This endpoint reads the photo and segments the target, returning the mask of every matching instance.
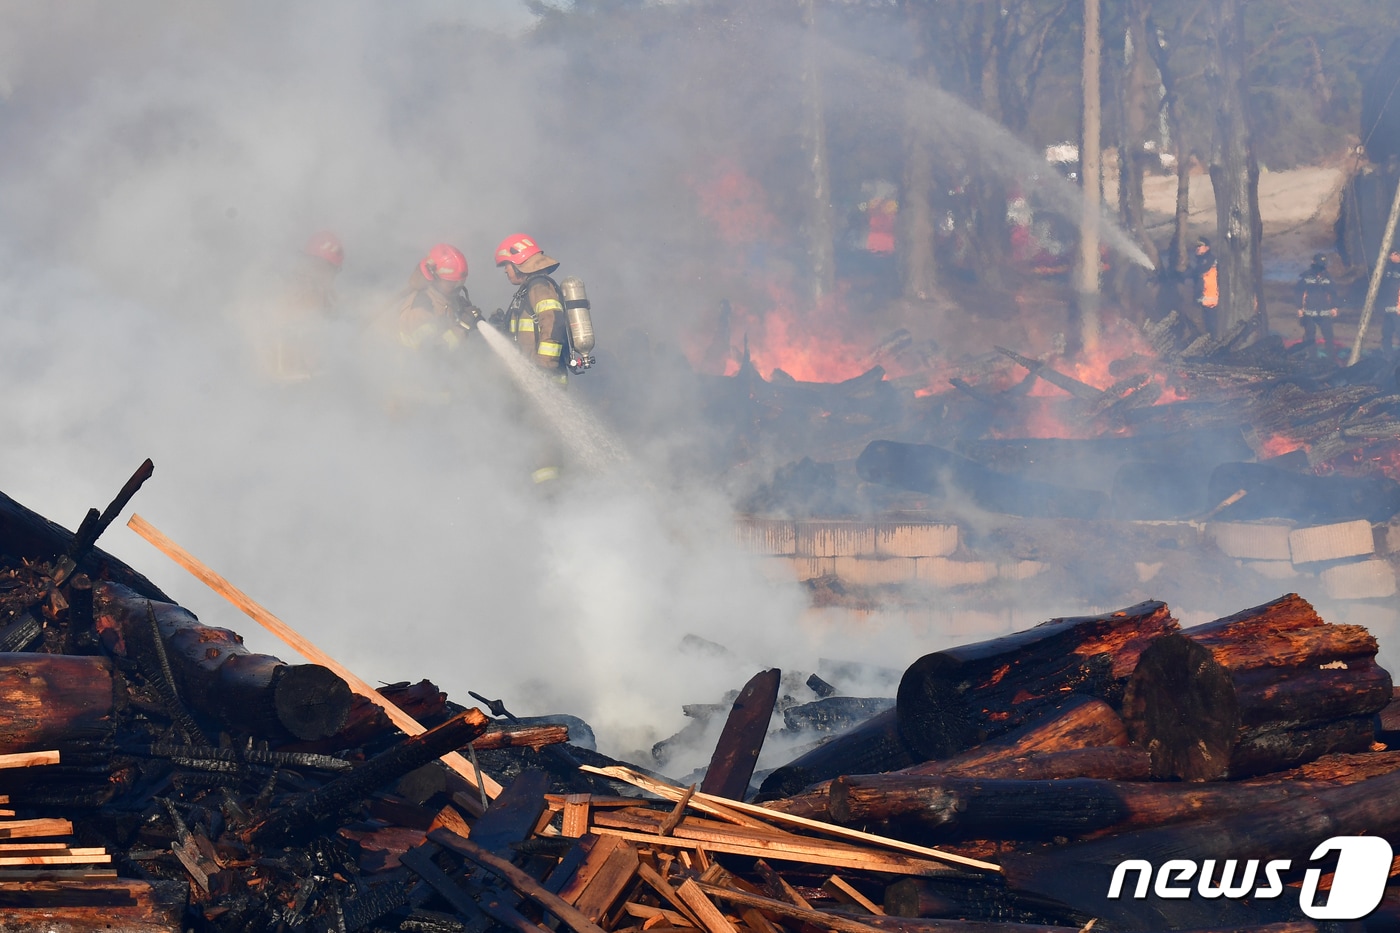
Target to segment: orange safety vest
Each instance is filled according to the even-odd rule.
[[[1198,302],[1204,307],[1213,308],[1218,305],[1219,297],[1217,265],[1213,264],[1202,274],[1201,296]]]
[[[866,251],[874,253],[891,253],[895,251],[895,221],[898,203],[889,199],[872,199],[868,204],[868,232],[866,242]]]

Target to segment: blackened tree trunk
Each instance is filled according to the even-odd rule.
[[[901,291],[904,298],[919,301],[931,299],[937,286],[937,273],[935,253],[935,228],[932,193],[934,182],[934,160],[932,128],[924,110],[926,97],[922,92],[925,85],[936,79],[927,48],[927,26],[920,21],[927,16],[926,8],[911,3],[907,8],[912,34],[918,44],[915,60],[909,71],[909,84],[905,94],[903,133],[904,158],[900,218],[900,234],[897,244],[900,263]]]
[[[813,302],[818,305],[830,299],[835,290],[835,264],[834,227],[823,96],[821,88],[815,17],[813,0],[802,0],[802,19],[804,28],[801,72],[804,114],[803,126],[804,148],[810,173],[807,220],[805,226],[810,272],[810,289]]]
[[[1258,166],[1252,147],[1247,109],[1245,71],[1247,49],[1241,0],[1222,0],[1215,12],[1213,53],[1215,58],[1208,75],[1216,105],[1216,139],[1210,171],[1217,207],[1217,243],[1215,247],[1219,271],[1220,311],[1217,317],[1218,338],[1253,316],[1263,323],[1265,312],[1262,291],[1262,225],[1258,204]]]

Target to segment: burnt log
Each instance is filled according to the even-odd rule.
[[[0,552],[12,557],[40,561],[52,560],[69,552],[74,546],[75,534],[0,493]],[[79,555],[74,573],[83,573],[91,578],[115,581],[146,597],[163,601],[171,599],[146,578],[115,557],[97,548],[90,548],[85,556]]]
[[[1374,662],[1378,643],[1364,627],[1324,623],[1307,601],[1293,593],[1261,606],[1159,639],[1145,649],[1129,684],[1122,714],[1134,741],[1149,751],[1154,776],[1196,781],[1223,780],[1280,770],[1330,753],[1363,751],[1374,741],[1374,715],[1388,703],[1393,692],[1390,674]]]
[[[1042,780],[1077,778],[1129,781],[1144,781],[1150,779],[1150,761],[1147,751],[1134,745],[1074,749],[1049,752],[1036,752],[1022,756],[950,766],[940,772],[925,772],[955,777]],[[915,769],[906,769],[905,773],[912,773]]]
[[[1216,819],[1309,796],[1334,784],[1284,779],[1251,783],[1196,784],[1112,781],[1081,778],[1041,780],[993,779],[892,774],[844,776],[831,782],[829,811],[836,821],[849,826],[881,821],[918,829],[930,839],[1050,840],[1057,836],[1082,837],[1104,831],[1120,832],[1189,821]]]
[[[27,653],[0,654],[0,707],[6,711],[0,719],[0,754],[55,749],[61,753],[110,748],[115,729],[113,676],[110,660],[96,656],[74,656]]]
[[[769,774],[761,784],[758,800],[767,800],[791,796],[810,786],[846,773],[870,773],[895,770],[914,764],[920,759],[901,736],[896,708],[890,708],[848,731],[826,741]]]
[[[157,655],[149,619],[154,614],[175,681],[173,685],[182,703],[230,728],[273,739],[317,740],[335,734],[344,726],[353,699],[349,686],[336,674],[319,664],[289,664],[273,656],[252,653],[244,646],[242,637],[231,630],[202,625],[192,613],[173,603],[150,600],[118,583],[98,583],[93,586],[93,611],[96,628],[106,649],[115,655],[134,658],[148,671]]]
[[[240,832],[240,838],[246,843],[256,842],[264,843],[280,841],[330,822],[362,804],[369,793],[452,751],[465,746],[483,733],[489,724],[487,717],[477,709],[469,709],[436,727],[404,741],[367,762],[350,774],[340,777],[301,797],[293,804],[279,809]]]
[[[1220,465],[1213,471],[1208,484],[1207,499],[1218,503],[1242,488],[1248,494],[1218,514],[1221,521],[1235,521],[1268,518],[1284,518],[1311,525],[1363,519],[1373,522],[1385,522],[1400,511],[1400,484],[1383,477],[1354,477],[1335,474],[1324,476],[1299,473],[1260,463],[1231,463]]]
[[[1038,718],[1012,731],[953,756],[920,763],[902,770],[909,774],[956,774],[987,777],[995,776],[988,771],[1004,762],[1048,754],[1126,746],[1129,742],[1126,728],[1118,714],[1104,701],[1089,696],[1073,695],[1045,712]]]
[[[896,711],[900,735],[922,759],[945,758],[1027,723],[1073,692],[1094,696],[1116,706],[1121,701],[1122,691],[1144,647],[1155,638],[1178,628],[1165,603],[1149,601],[1110,614],[1056,619],[1012,635],[924,655],[907,669],[897,691]]]
[[[1293,800],[1223,819],[1147,829],[1027,854],[1008,854],[1002,858],[1003,873],[1011,890],[1047,897],[1112,923],[1115,929],[1146,930],[1222,927],[1241,920],[1262,919],[1245,911],[1240,902],[1226,898],[1162,897],[1151,891],[1143,900],[1133,897],[1107,898],[1115,868],[1125,860],[1143,860],[1155,868],[1172,859],[1187,859],[1194,865],[1213,859],[1217,867],[1228,861],[1291,859],[1293,871],[1282,876],[1285,884],[1300,877],[1318,843],[1334,836],[1373,835],[1393,840],[1400,831],[1400,776],[1398,772],[1348,785],[1316,791],[1303,806]],[[1270,907],[1286,914],[1266,918],[1278,921],[1300,918],[1297,899],[1285,896],[1272,901],[1255,899],[1256,908]],[[1182,877],[1176,887],[1195,886],[1198,879]]]

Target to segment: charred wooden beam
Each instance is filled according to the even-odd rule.
[[[1363,627],[1326,624],[1305,599],[1292,594],[1212,623],[1164,636],[1145,649],[1129,683],[1123,716],[1135,741],[1150,751],[1154,775],[1195,781],[1234,778],[1274,771],[1333,752],[1356,752],[1367,748],[1374,738],[1373,716],[1391,700],[1391,675],[1374,662],[1378,643]]]
[[[266,842],[280,840],[331,821],[361,804],[370,792],[453,750],[463,747],[484,732],[489,720],[478,709],[469,709],[431,730],[406,739],[396,747],[377,756],[350,774],[336,779],[303,797],[294,805],[277,810],[239,834],[244,842]]]
[[[230,630],[202,625],[195,616],[176,604],[148,600],[132,590],[116,583],[97,583],[93,589],[94,624],[108,649],[119,656],[155,656],[155,647],[147,617],[154,612],[180,696],[189,707],[229,727],[272,738],[321,739],[342,729],[351,704],[351,689],[339,676],[317,664],[289,664],[271,656],[249,652],[240,636]]]
[[[845,773],[869,773],[899,769],[914,764],[920,758],[900,734],[897,709],[891,708],[848,731],[825,742],[769,774],[761,784],[759,800],[791,796],[810,786]]]
[[[779,669],[771,669],[753,676],[741,691],[730,711],[700,788],[702,792],[738,800],[744,800],[770,723],[781,680]]]
[[[1111,614],[1052,620],[1013,635],[924,655],[906,670],[898,689],[896,711],[900,736],[924,759],[947,757],[1016,728],[1052,706],[1071,691],[1117,703],[1141,653],[1151,640],[1178,627],[1164,603],[1149,601]]]

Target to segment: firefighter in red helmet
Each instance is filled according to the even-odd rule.
[[[562,383],[566,383],[570,359],[567,352],[569,345],[567,322],[564,312],[564,297],[559,285],[550,275],[561,264],[544,253],[532,238],[524,234],[513,234],[502,241],[495,252],[495,264],[503,269],[509,282],[518,288],[506,310],[503,329],[514,339],[528,359]]]
[[[452,350],[459,346],[481,318],[481,311],[472,303],[464,284],[468,272],[467,261],[462,252],[450,244],[441,243],[432,247],[411,273],[407,292],[398,308],[398,335],[401,343],[410,349],[433,348],[440,350]]]

